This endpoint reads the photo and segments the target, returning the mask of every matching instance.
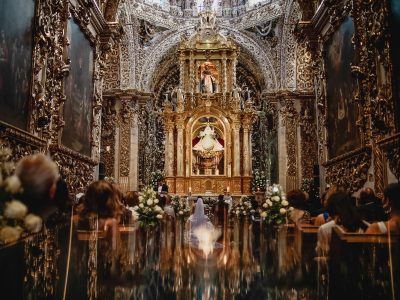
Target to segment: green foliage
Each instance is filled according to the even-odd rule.
[[[265,172],[257,170],[256,169],[253,173],[252,186],[253,191],[265,191],[266,187],[267,176]]]

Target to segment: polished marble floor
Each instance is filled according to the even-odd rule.
[[[333,260],[333,266],[323,260],[315,258],[315,234],[303,236],[292,226],[285,226],[269,230],[257,222],[234,220],[215,226],[220,233],[210,252],[188,242],[184,222],[169,219],[163,221],[159,227],[145,230],[134,225],[122,226],[116,231],[107,233],[87,230],[87,226],[78,225],[61,227],[13,246],[0,249],[1,289],[6,284],[10,292],[10,299],[189,299],[360,299],[393,299],[393,292],[398,292],[397,270],[390,267],[385,243],[368,244],[347,253],[342,253],[343,261]],[[398,246],[391,255],[392,264],[398,263]],[[94,228],[98,225],[94,221],[88,226]],[[15,268],[14,264],[23,264],[23,268]],[[19,279],[22,284],[18,291]]]

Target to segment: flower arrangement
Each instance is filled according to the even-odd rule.
[[[288,213],[294,209],[288,205],[289,204],[284,193],[283,194],[282,187],[279,185],[275,184],[269,187],[266,194],[266,198],[260,208],[260,215],[264,220],[267,225],[278,225],[282,224],[287,223],[288,219]]]
[[[253,207],[250,198],[246,196],[242,196],[238,203],[233,206],[231,210],[231,214],[236,217],[239,218],[248,217],[254,214],[256,211]]]
[[[265,191],[266,187],[267,176],[266,176],[265,172],[261,171],[260,171],[256,169],[253,173],[252,186],[254,192],[257,191]]]
[[[4,244],[16,241],[26,233],[36,233],[40,231],[42,227],[42,219],[34,214],[29,214],[26,206],[21,201],[17,200],[19,195],[23,192],[23,188],[19,179],[16,175],[11,175],[15,165],[11,161],[11,151],[5,147],[0,150],[0,244]]]
[[[190,208],[186,200],[187,199],[182,198],[178,196],[174,196],[171,201],[171,205],[174,210],[175,215],[179,217],[185,218],[186,217],[190,214]]]
[[[160,170],[156,170],[156,171],[151,173],[151,180],[150,184],[152,188],[156,189],[158,185],[159,182],[165,178],[165,176],[164,172]]]
[[[164,211],[158,204],[159,200],[156,197],[156,193],[148,186],[141,194],[140,192],[139,201],[139,205],[129,209],[132,211],[132,215],[135,220],[138,220],[139,224],[144,227],[154,226],[158,224],[163,217]]]

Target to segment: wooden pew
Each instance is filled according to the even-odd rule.
[[[398,235],[391,236],[378,234],[347,233],[340,227],[338,226],[333,229],[331,242],[329,263],[329,299],[338,299],[346,297],[350,299],[399,299],[399,278],[399,248],[400,244]]]
[[[315,249],[317,242],[317,235],[319,226],[315,226],[311,224],[300,224],[302,223],[296,225],[296,247],[298,254],[302,259],[306,263],[310,263],[314,258],[316,254]]]

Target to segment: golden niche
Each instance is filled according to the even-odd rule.
[[[189,38],[182,39],[178,49],[180,68],[180,83],[177,89],[177,98],[176,109],[170,102],[166,102],[163,113],[166,136],[165,157],[165,167],[166,179],[172,193],[183,195],[190,192],[194,194],[203,194],[207,193],[217,195],[228,189],[233,195],[251,194],[251,128],[256,115],[250,98],[243,106],[236,84],[236,69],[238,50],[234,41],[220,33],[215,25],[215,14],[210,11],[203,11],[200,16],[200,26],[196,33]]]

